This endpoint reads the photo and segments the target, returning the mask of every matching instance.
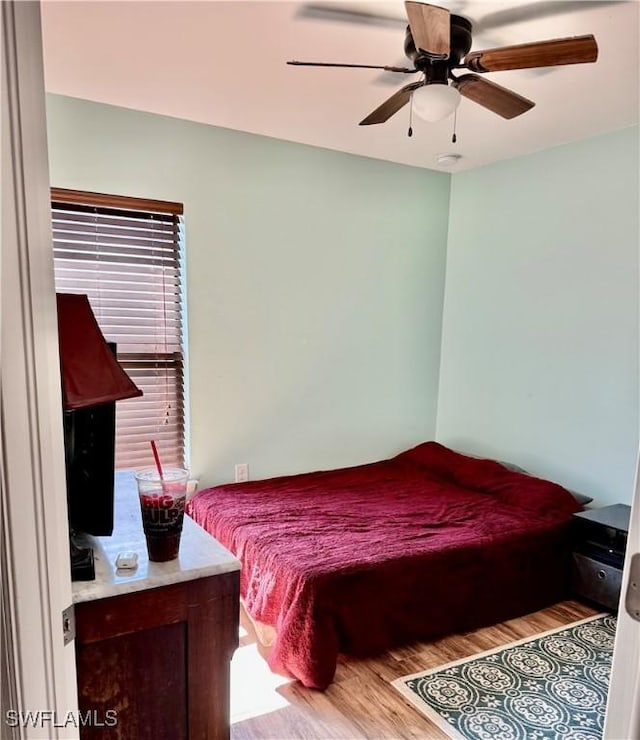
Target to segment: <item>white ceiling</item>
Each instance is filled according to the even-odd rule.
[[[397,89],[416,77],[397,74],[390,85],[378,71],[286,66],[287,59],[375,64],[403,64],[403,23],[369,24],[310,18],[309,4],[265,1],[257,2],[74,1],[44,0],[42,10],[46,88],[52,92],[417,166],[443,170],[434,160],[438,153],[457,152],[463,156],[454,170],[469,168],[632,125],[639,119],[639,2],[552,2],[441,0],[441,4],[477,23],[493,26],[474,34],[473,49],[593,33],[600,49],[598,62],[550,69],[492,73],[486,77],[535,101],[537,107],[510,122],[463,98],[457,115],[458,144],[451,144],[452,118],[432,125],[413,117],[414,137],[407,138],[409,105],[383,125],[360,127],[356,124]],[[358,7],[403,18],[403,3],[334,3],[343,8]],[[513,21],[516,8],[527,20]],[[506,11],[506,18],[491,14]]]

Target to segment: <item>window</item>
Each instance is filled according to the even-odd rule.
[[[140,468],[154,465],[149,441],[155,438],[163,464],[184,466],[184,420],[181,269],[183,208],[181,204],[52,188],[52,223],[56,291],[87,294],[98,322],[107,340],[116,343],[119,362],[145,395],[116,403],[116,467],[120,469]]]

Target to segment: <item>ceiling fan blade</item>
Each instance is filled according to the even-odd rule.
[[[488,72],[595,62],[598,56],[598,47],[593,35],[581,36],[509,46],[470,53],[464,58],[464,66],[475,72]]]
[[[488,14],[474,22],[474,33],[479,34],[489,30],[509,25],[556,16],[565,13],[576,13],[604,6],[610,6],[618,4],[623,0],[534,0],[536,1],[502,9]]]
[[[297,17],[304,19],[342,22],[396,29],[405,29],[407,24],[406,17],[399,15],[389,15],[376,13],[361,9],[357,3],[352,4],[338,5],[331,3],[315,2],[317,3],[304,3],[296,13]]]
[[[286,65],[302,66],[325,67],[354,68],[377,69],[389,72],[410,73],[415,73],[419,70],[404,67],[394,66],[370,65],[359,64],[341,63],[306,62],[296,60],[286,61]]]
[[[522,114],[534,107],[535,103],[506,88],[474,74],[466,74],[454,80],[454,85],[463,97],[469,99],[506,119],[510,119]]]
[[[450,50],[450,13],[447,9],[411,0],[406,0],[405,6],[414,43],[417,49],[425,52],[434,59],[448,59]]]
[[[402,88],[395,93],[358,124],[361,125],[367,125],[384,123],[409,102],[412,92],[416,89],[423,86],[423,81],[416,83],[412,83]]]
[[[373,84],[379,85],[383,85],[386,87],[392,87],[397,88],[398,82],[398,78],[396,74],[392,72],[386,72],[384,71],[375,76],[373,80]],[[403,64],[403,60],[397,60],[397,66],[399,67]],[[417,73],[420,70],[416,70]]]

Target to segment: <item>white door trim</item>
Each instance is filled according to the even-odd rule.
[[[640,454],[637,467],[635,493],[632,505],[630,526],[622,585],[610,686],[604,734],[605,740],[638,740],[640,736],[640,623],[631,618],[625,609],[625,597],[629,576],[629,567],[632,555],[640,551]]]
[[[19,729],[20,738],[75,738],[78,729],[55,727],[70,712],[77,712],[74,647],[63,643],[62,610],[71,604],[62,414],[50,218],[50,202],[40,12],[39,2],[1,2],[2,23],[1,128],[2,189],[1,342],[2,370],[0,392],[2,455],[2,545],[6,566],[6,581],[2,596],[8,607],[13,658],[10,668],[15,690],[13,711],[55,711],[55,719],[44,715],[33,725]],[[3,735],[13,717],[2,716]]]

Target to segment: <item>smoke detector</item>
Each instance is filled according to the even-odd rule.
[[[448,167],[455,165],[462,157],[462,155],[453,153],[444,153],[436,155],[436,161],[439,165],[443,166]]]

